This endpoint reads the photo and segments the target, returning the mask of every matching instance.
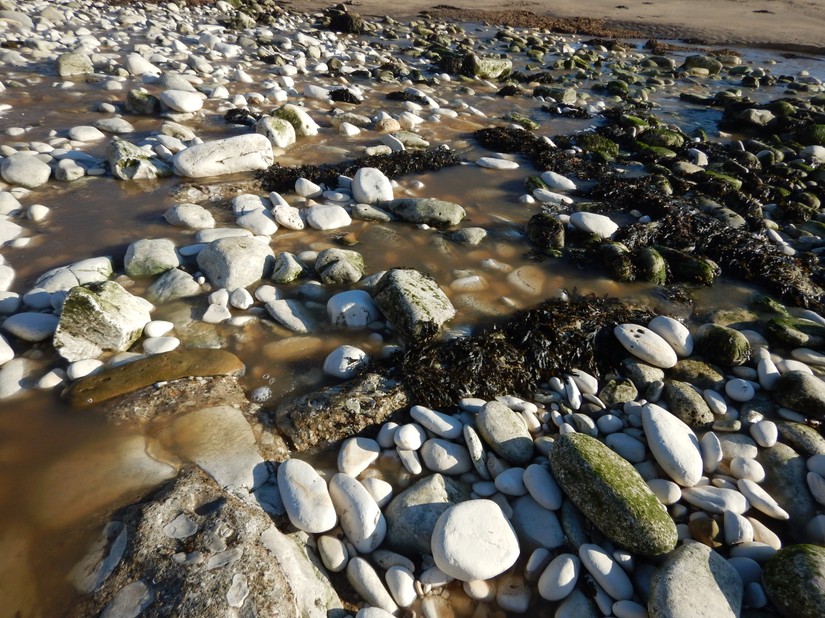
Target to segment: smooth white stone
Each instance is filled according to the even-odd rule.
[[[474,580],[465,582],[462,585],[464,591],[470,599],[481,602],[489,602],[494,600],[496,595],[496,580]]]
[[[440,588],[454,581],[454,578],[446,574],[437,567],[433,566],[423,571],[420,575],[418,579],[421,584],[430,586],[434,588]]]
[[[459,444],[434,437],[424,442],[419,451],[424,464],[432,471],[444,474],[458,475],[469,471],[474,467],[467,448]]]
[[[655,318],[649,322],[648,328],[663,338],[674,350],[679,357],[689,357],[692,353],[694,344],[692,336],[689,330],[680,322],[670,317],[661,315]]]
[[[12,348],[5,337],[0,333],[0,367],[6,363],[14,358],[14,352]]]
[[[735,490],[706,485],[702,486],[687,487],[682,490],[682,497],[684,501],[707,512],[721,514],[727,509],[739,514],[744,513],[751,506],[747,498],[741,493]],[[748,482],[740,480],[739,483]]]
[[[770,358],[763,358],[759,360],[757,367],[758,377],[761,387],[769,391],[773,389],[776,381],[780,376],[778,368]]]
[[[181,341],[176,337],[156,337],[152,338],[147,338],[143,343],[143,351],[147,354],[159,354],[169,352],[179,347]]]
[[[650,479],[645,481],[659,501],[666,506],[674,504],[681,498],[681,488],[674,482],[664,479]]]
[[[763,420],[751,425],[749,429],[751,435],[755,442],[760,446],[767,448],[771,447],[776,444],[778,437],[778,428],[774,422],[767,420]]]
[[[257,236],[272,236],[277,232],[278,226],[272,217],[271,214],[264,210],[257,210],[251,212],[245,213],[236,218],[236,222],[239,226],[250,231]]]
[[[368,363],[369,359],[368,355],[362,350],[353,346],[347,345],[342,345],[332,351],[326,358],[323,364],[323,370],[325,374],[342,379],[349,379],[355,377],[360,371]]]
[[[633,596],[633,586],[628,576],[604,549],[597,545],[585,543],[579,547],[579,556],[582,565],[604,589],[609,596],[616,600],[630,600]]]
[[[749,381],[740,378],[736,378],[728,381],[725,386],[725,391],[728,396],[735,401],[740,402],[746,402],[751,400],[755,395],[755,390],[753,386]]]
[[[811,365],[825,365],[825,354],[808,348],[797,348],[791,351],[791,355],[796,360]]]
[[[645,327],[634,324],[622,324],[614,327],[614,334],[626,350],[641,360],[657,367],[665,369],[673,367],[677,363],[678,359],[674,349],[660,336]]]
[[[164,105],[176,111],[187,113],[195,112],[202,109],[204,98],[200,93],[180,90],[165,90],[160,93],[159,98]]]
[[[2,325],[3,330],[25,341],[32,342],[36,342],[43,341],[53,336],[57,327],[59,319],[56,315],[49,313],[25,312],[18,313],[7,318]]]
[[[560,509],[563,501],[563,495],[561,490],[551,473],[546,467],[539,464],[531,464],[526,469],[523,476],[523,482],[528,491],[535,501],[543,507],[549,510],[554,511]]]
[[[432,536],[432,553],[435,563],[444,573],[462,581],[467,581],[493,578],[510,568],[519,557],[519,546],[515,531],[497,504],[489,500],[469,500],[450,507],[437,519]]]
[[[397,448],[397,452],[403,466],[410,474],[415,475],[421,474],[423,470],[417,451]]]
[[[515,614],[524,614],[529,608],[531,597],[531,591],[523,577],[519,574],[511,573],[503,576],[497,589],[496,598],[496,603],[502,611],[509,612]]]
[[[611,608],[612,614],[617,618],[648,618],[648,612],[646,607],[640,604],[630,600],[622,600],[614,602]]]
[[[325,532],[335,526],[337,522],[337,515],[326,484],[322,478],[310,464],[296,459],[290,459],[280,465],[278,469],[278,484],[283,502],[288,516],[292,524],[297,528],[309,533],[318,533]]]
[[[334,573],[342,571],[346,566],[348,562],[348,554],[345,543],[336,537],[329,535],[320,535],[316,541],[319,554],[323,563],[327,570]]]
[[[278,225],[291,230],[304,230],[306,225],[301,215],[301,211],[297,208],[291,206],[287,204],[274,204],[271,210],[273,217]]]
[[[407,608],[411,606],[417,597],[415,589],[415,577],[411,571],[401,566],[392,566],[386,571],[385,578],[389,591],[398,606],[402,608]]]
[[[346,569],[347,579],[354,589],[368,604],[394,614],[399,608],[387,590],[373,567],[364,558],[356,557],[349,561]]]
[[[619,226],[608,217],[600,214],[587,212],[577,212],[570,215],[570,224],[582,231],[597,235],[603,238],[609,238],[617,231]]]
[[[305,178],[301,177],[295,181],[294,188],[295,192],[301,197],[314,198],[320,197],[324,191],[321,186]]]
[[[232,307],[243,310],[246,310],[254,304],[254,300],[249,291],[244,288],[237,288],[230,293],[229,299],[229,303]]]
[[[255,133],[250,133],[194,145],[176,154],[173,159],[174,171],[181,176],[195,178],[259,170],[268,168],[274,160],[271,144],[266,137]]]
[[[517,169],[519,165],[517,162],[505,159],[493,157],[482,157],[476,160],[476,164],[481,167],[485,168],[507,170]]]
[[[763,467],[754,459],[737,456],[732,458],[729,467],[732,474],[737,478],[742,479],[748,479],[757,483],[764,481],[766,475]]]
[[[371,555],[371,560],[377,565],[383,569],[387,570],[394,566],[400,566],[411,572],[415,572],[415,565],[412,560],[402,555],[386,549],[378,549]]]
[[[424,429],[419,425],[415,423],[407,423],[399,427],[394,436],[394,442],[398,448],[408,450],[418,450],[428,438]]]
[[[726,400],[721,394],[714,390],[710,389],[705,389],[702,393],[704,399],[713,414],[719,416],[724,416],[728,408]]]
[[[749,479],[740,479],[736,482],[740,492],[744,495],[754,508],[767,515],[776,519],[786,520],[789,519],[789,514],[781,508],[778,504],[761,486]]]
[[[171,322],[163,320],[153,320],[144,325],[144,335],[147,337],[161,337],[165,335],[174,328],[174,324]]]
[[[543,203],[560,204],[572,204],[573,200],[565,195],[542,188],[533,189],[532,195],[535,199]]]
[[[463,435],[463,429],[464,425],[458,420],[450,416],[434,410],[419,405],[415,405],[410,408],[410,416],[424,428],[439,436],[449,440],[455,440],[459,438]]]
[[[573,191],[577,189],[576,184],[570,178],[549,170],[542,173],[540,177],[541,179],[550,189],[562,191]]]
[[[645,460],[646,452],[645,445],[640,441],[624,433],[617,432],[607,436],[605,440],[605,444],[623,458],[632,463],[640,463]]]
[[[575,588],[579,575],[581,563],[579,557],[565,552],[553,559],[544,571],[538,581],[537,588],[539,595],[544,599],[550,601],[558,601],[565,598]]]
[[[814,472],[808,472],[806,479],[807,484],[812,496],[821,505],[825,505],[825,478]]]
[[[86,359],[84,360],[76,361],[72,363],[67,367],[66,372],[68,379],[75,380],[91,375],[100,369],[103,365],[102,361],[95,359]]]
[[[345,535],[359,553],[365,554],[371,552],[379,546],[384,539],[387,529],[386,521],[378,505],[363,485],[354,478],[346,474],[339,473],[333,476],[329,485],[329,493]]]
[[[327,314],[331,323],[336,326],[350,328],[364,328],[379,319],[380,312],[369,294],[363,290],[349,290],[333,295],[327,302]]]
[[[368,204],[376,204],[383,201],[389,201],[393,199],[393,187],[388,178],[380,170],[375,168],[365,167],[358,170],[353,177],[351,186],[353,198],[359,203]]]
[[[700,442],[700,450],[702,458],[704,472],[711,473],[716,470],[723,457],[723,453],[721,444],[717,436],[712,432],[707,432],[702,438]]]
[[[357,436],[344,441],[339,451],[337,459],[337,465],[339,472],[355,477],[368,468],[371,464],[377,460],[381,452],[381,447],[375,440],[365,437]]]
[[[379,478],[373,477],[368,477],[368,478],[361,480],[361,482],[379,506],[379,507],[384,508],[391,500],[393,496],[393,488],[391,484]]]
[[[203,322],[211,324],[217,324],[226,321],[232,317],[231,313],[226,306],[213,303],[209,305],[203,315],[202,320]]]
[[[814,472],[821,476],[825,477],[825,454],[817,454],[809,457],[806,462],[807,467],[809,471]]]
[[[658,463],[675,482],[686,487],[690,487],[698,483],[703,474],[703,460],[698,441],[692,430],[681,420],[666,410],[655,404],[646,404],[642,410],[642,421],[649,449]]]
[[[800,371],[813,376],[813,371],[807,364],[791,359],[784,359],[775,364],[782,375],[794,371]]]
[[[399,427],[399,425],[393,421],[389,421],[382,426],[376,438],[377,441],[382,448],[390,448],[395,446],[394,437],[395,433]]]
[[[315,205],[308,209],[307,218],[307,222],[313,229],[322,230],[330,230],[337,229],[348,226],[352,223],[351,217],[343,207],[335,205]]]
[[[522,496],[528,493],[523,480],[525,469],[518,467],[513,467],[504,471],[495,478],[494,483],[497,489],[506,495],[513,496]]]
[[[611,434],[621,430],[624,426],[624,423],[621,418],[613,414],[607,414],[597,419],[596,424],[600,432],[604,434]]]
[[[741,515],[728,510],[723,513],[723,527],[725,542],[728,545],[733,545],[745,542],[753,542],[753,527],[747,519]]]

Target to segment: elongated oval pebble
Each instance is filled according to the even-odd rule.
[[[417,596],[414,585],[415,581],[414,575],[406,568],[399,566],[393,566],[385,573],[385,579],[391,595],[399,607],[405,608],[410,607],[415,600]]]
[[[773,518],[785,520],[789,519],[789,514],[781,508],[775,500],[760,486],[756,483],[748,479],[739,479],[737,485],[740,491],[754,507],[761,512]]]
[[[661,315],[656,317],[648,323],[648,328],[663,338],[674,350],[678,356],[687,357],[692,354],[694,342],[691,334],[687,327],[680,322],[670,317]]]
[[[676,503],[681,497],[681,488],[675,483],[666,479],[660,479],[650,479],[646,481],[650,488],[662,504],[667,506]]]
[[[738,514],[746,512],[751,505],[743,493],[735,490],[705,485],[683,488],[681,497],[688,503],[710,513],[722,514],[726,509]],[[739,483],[744,482],[740,479]]]
[[[813,455],[807,459],[806,464],[809,471],[817,473],[821,476],[825,477],[825,455],[821,454],[816,454],[818,455]]]
[[[326,483],[310,464],[297,459],[290,459],[280,465],[277,472],[278,484],[287,514],[292,524],[298,529],[311,533],[320,533],[331,529],[337,522],[337,515],[330,496]]]
[[[575,587],[578,580],[581,562],[579,558],[572,554],[565,553],[558,556],[550,562],[539,579],[537,587],[540,596],[549,601],[557,601],[565,598]]]
[[[543,507],[549,510],[554,511],[560,509],[563,501],[563,494],[555,479],[549,470],[543,466],[538,464],[532,464],[526,468],[523,477],[523,482],[528,491],[535,501]]]
[[[585,543],[579,549],[579,556],[582,564],[611,597],[616,600],[630,600],[633,595],[633,586],[628,576],[606,551],[597,545]]]
[[[774,446],[778,439],[778,429],[775,423],[769,420],[763,420],[756,423],[752,424],[749,429],[751,436],[758,445],[767,448]]]
[[[812,495],[817,502],[822,505],[825,505],[825,478],[814,472],[808,472],[806,479],[807,483]]]
[[[453,440],[458,438],[462,435],[463,425],[460,421],[450,416],[434,410],[418,405],[410,407],[410,416],[423,427],[437,435],[447,439]]]
[[[707,432],[700,441],[700,448],[703,464],[704,472],[709,473],[714,472],[723,458],[723,453],[721,444],[717,436],[712,432]]]
[[[347,579],[355,591],[369,604],[394,614],[398,607],[373,567],[363,557],[356,557],[349,561],[346,570]]]
[[[753,528],[749,521],[741,515],[728,510],[724,511],[724,523],[723,527],[724,531],[725,541],[727,545],[733,545],[745,542],[753,542]]]
[[[724,415],[726,412],[728,407],[723,395],[712,389],[705,389],[702,394],[705,401],[713,414],[719,416]]]
[[[318,552],[325,567],[331,572],[336,573],[342,571],[346,566],[348,562],[348,553],[345,545],[339,538],[329,535],[320,535],[317,540],[317,544]]]
[[[737,478],[743,478],[751,480],[757,483],[761,483],[765,478],[765,473],[764,469],[760,463],[754,459],[737,456],[732,459],[729,466],[732,474]]]
[[[371,552],[379,546],[385,537],[387,529],[386,522],[377,503],[362,484],[351,476],[339,473],[333,476],[329,485],[329,493],[340,520],[341,527],[348,539],[359,553],[365,554]]]
[[[699,482],[703,472],[703,460],[698,441],[690,427],[674,415],[655,404],[646,404],[642,410],[642,421],[648,446],[657,462],[674,481],[682,486],[689,487]]]
[[[759,360],[757,367],[758,377],[761,386],[766,390],[771,391],[781,374],[771,358],[764,358]]]
[[[614,334],[626,350],[641,360],[656,367],[665,369],[673,367],[678,361],[677,355],[671,346],[660,336],[648,328],[635,324],[622,324],[614,327]]]

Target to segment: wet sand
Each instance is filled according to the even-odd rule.
[[[388,15],[395,18],[413,17],[426,10],[440,17],[457,20],[482,20],[491,23],[565,30],[572,25],[595,35],[601,27],[606,33],[613,29],[613,36],[627,36],[631,34],[660,39],[682,39],[704,44],[783,48],[794,51],[825,54],[825,0],[586,0],[560,0],[546,1],[517,0],[501,2],[497,0],[454,0],[438,5],[431,0],[409,0],[397,3],[389,3],[379,0],[356,0],[349,4],[351,10],[369,16]],[[323,9],[331,4],[329,0],[297,0],[286,5],[289,10],[312,11]]]

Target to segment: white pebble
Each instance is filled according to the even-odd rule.
[[[755,390],[753,386],[749,381],[739,378],[735,378],[727,382],[725,386],[725,391],[728,396],[735,401],[740,402],[746,402],[751,400],[755,395]]]
[[[606,551],[597,545],[585,543],[579,547],[579,555],[582,564],[611,597],[616,600],[630,600],[633,596],[633,586],[628,576]]]

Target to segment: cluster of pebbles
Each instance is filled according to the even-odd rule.
[[[756,610],[797,617],[825,614],[823,590],[811,584],[825,574],[825,441],[815,427],[824,417],[825,318],[762,300],[758,311],[716,315],[699,327],[660,315],[648,324],[617,324],[614,335],[629,355],[613,373],[599,378],[577,369],[551,379],[537,392],[455,402],[451,414],[413,405],[404,424],[386,423],[373,438],[352,436],[341,447],[335,472],[292,458],[277,466],[280,494],[292,526],[313,535],[326,569],[345,576],[365,604],[358,616],[400,615],[408,607],[430,617],[527,613],[562,616],[727,616]],[[42,141],[21,141],[33,127],[8,127],[4,134],[15,141],[0,145],[0,241],[8,250],[25,249],[38,239],[27,232],[53,216],[43,190],[65,183],[209,178],[264,170],[320,137],[330,139],[326,152],[380,155],[427,148],[431,138],[494,124],[533,131],[540,125],[521,113],[491,118],[499,106],[497,79],[515,68],[510,57],[476,57],[458,74],[446,61],[433,70],[433,52],[461,32],[453,26],[383,24],[384,41],[404,39],[410,47],[385,48],[375,40],[312,30],[313,18],[271,10],[258,21],[226,2],[191,9],[172,4],[138,8],[80,7],[71,2],[0,3],[5,91],[42,85],[43,73],[67,94],[89,85],[104,99],[94,109],[105,116],[90,125],[62,126]],[[374,167],[364,166],[330,186],[300,176],[288,192],[192,185],[178,189],[165,221],[186,233],[186,243],[159,238],[134,240],[122,257],[92,257],[47,271],[27,291],[15,292],[15,269],[0,262],[0,399],[15,397],[28,387],[52,389],[125,362],[186,346],[187,323],[151,318],[156,308],[181,299],[199,303],[197,322],[240,328],[258,319],[276,323],[283,339],[339,328],[353,329],[386,355],[398,348],[384,341],[413,339],[422,320],[439,327],[457,314],[437,284],[430,283],[425,317],[379,296],[380,282],[397,275],[368,269],[360,253],[334,245],[274,252],[271,245],[284,235],[345,230],[355,221],[411,223],[419,234],[459,226],[472,207],[418,195],[432,189],[415,180],[399,184]],[[552,68],[559,87],[537,84],[536,100],[553,116],[594,116],[613,104],[642,105],[676,81],[673,59],[508,30],[476,47]],[[598,182],[543,169],[512,201],[519,208],[545,208],[570,234],[605,242],[629,225],[652,222],[638,210],[605,214],[577,209],[579,192]],[[775,148],[749,143],[763,159],[797,161],[793,204],[818,208],[816,170],[825,160],[825,136],[817,143]],[[526,296],[541,294],[536,265],[515,268],[484,254],[479,270],[455,272],[450,293],[471,295],[497,278]],[[727,57],[692,56],[678,77],[695,89],[723,71],[766,87],[776,84],[769,72]],[[816,225],[785,227],[766,218],[767,237],[788,257],[821,248],[821,230]],[[707,173],[726,186],[749,173],[725,161],[725,173],[717,172],[699,139],[673,172],[686,176]],[[326,375],[347,380],[370,361],[364,348],[341,345],[322,362]],[[479,174],[512,174],[522,164],[516,155],[488,153],[474,159]],[[654,144],[657,173],[686,140],[673,129]],[[488,230],[463,226],[450,239],[468,248],[482,246]],[[813,76],[784,81],[795,95],[816,96],[822,84]],[[563,149],[573,160],[616,156],[586,148],[583,140]],[[596,68],[619,76],[588,93],[570,84],[602,79]],[[754,107],[745,117],[763,127],[772,119]],[[642,162],[628,161],[622,172],[646,174]],[[272,394],[264,387],[252,392],[251,399],[266,403]],[[391,87],[395,106],[375,100]],[[647,79],[636,80],[629,63],[637,62]],[[766,208],[768,216],[790,204]]]
[[[551,379],[529,402],[513,395],[490,400],[462,398],[451,415],[418,405],[409,409],[409,423],[384,423],[375,438],[353,437],[344,442],[337,456],[337,470],[319,469],[295,458],[279,465],[278,484],[291,524],[316,536],[317,549],[330,572],[342,571],[368,606],[358,616],[388,616],[413,606],[429,617],[555,611],[555,616],[734,616],[742,611],[778,609],[783,615],[818,615],[824,601],[816,585],[789,594],[786,577],[815,578],[821,575],[825,518],[820,512],[825,502],[825,439],[804,425],[806,414],[786,408],[787,389],[824,391],[807,364],[770,353],[765,339],[757,331],[725,329],[730,339],[753,350],[752,361],[728,367],[712,389],[681,383],[688,390],[677,395],[674,380],[662,381],[663,371],[695,361],[693,334],[679,321],[660,315],[646,325],[620,324],[614,334],[630,354],[625,367],[633,367],[632,396],[617,396],[617,379],[604,384],[582,370]],[[813,556],[798,573],[790,566],[799,547]],[[812,350],[794,349],[791,357],[822,358]],[[786,546],[780,536],[814,543]],[[706,364],[696,384],[716,372]],[[812,409],[825,401],[806,400]],[[636,397],[634,382],[646,396]]]

